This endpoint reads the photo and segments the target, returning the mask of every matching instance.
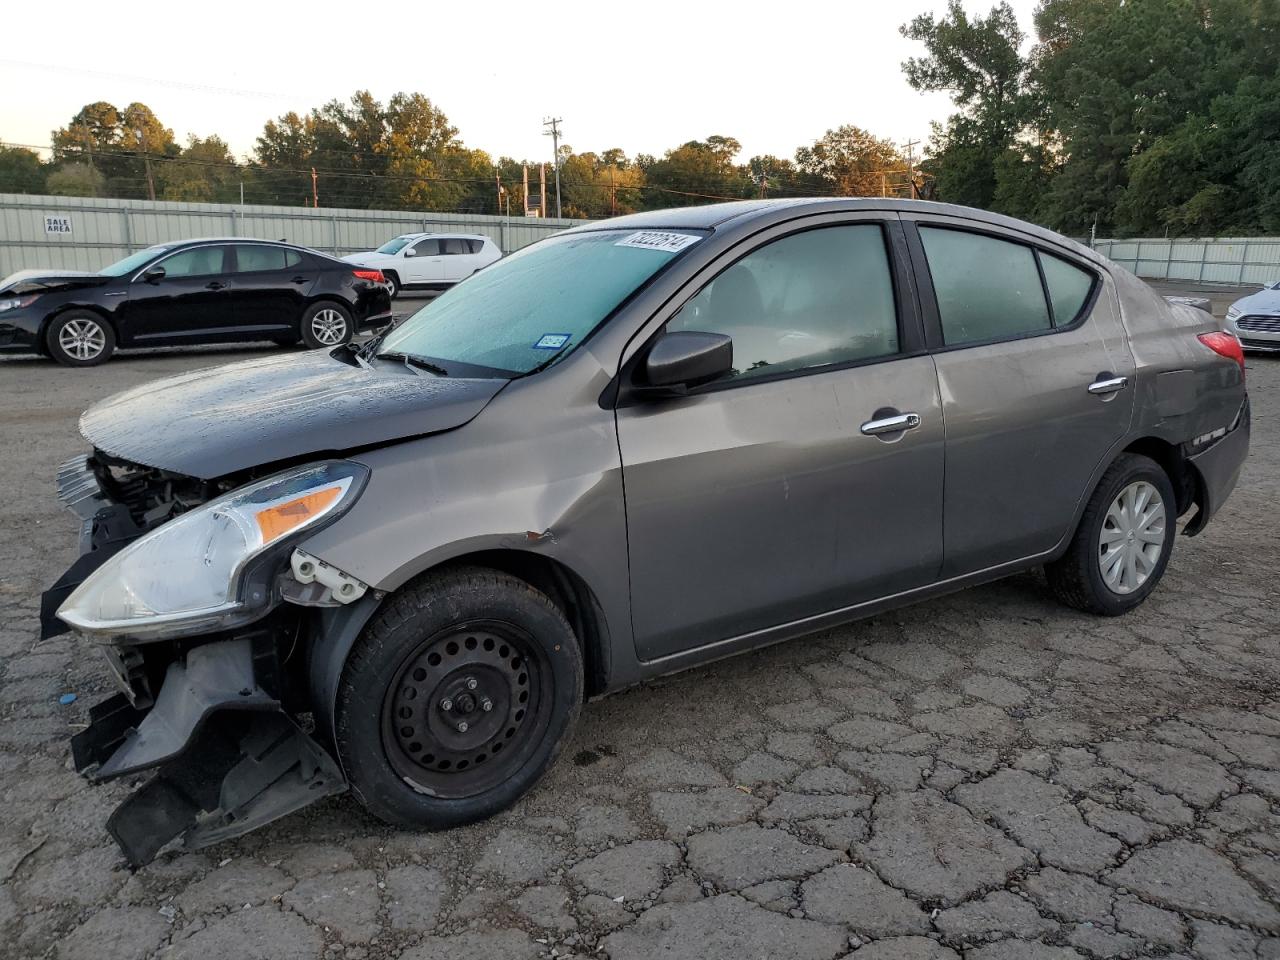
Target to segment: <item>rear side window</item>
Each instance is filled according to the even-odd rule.
[[[959,230],[922,227],[919,231],[925,250],[938,303],[944,341],[947,346],[1011,338],[1049,330],[1052,324],[1032,247]]]
[[[1088,273],[1050,254],[1040,253],[1040,259],[1048,290],[1055,327],[1067,326],[1077,319],[1088,299],[1093,285],[1093,277]]]
[[[480,253],[484,245],[484,241],[479,239],[468,239],[466,242],[469,248],[470,253],[475,254]]]
[[[442,248],[442,253],[446,255],[461,255],[469,253],[469,249],[467,241],[462,238],[444,238],[440,241]]]
[[[236,245],[237,272],[267,272],[284,270],[299,264],[302,258],[298,252],[284,248],[261,245]]]

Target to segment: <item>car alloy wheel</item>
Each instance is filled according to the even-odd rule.
[[[1141,588],[1156,569],[1162,553],[1167,529],[1165,504],[1158,489],[1146,480],[1137,480],[1122,488],[1107,510],[1099,535],[1098,554],[1102,578],[1107,587],[1116,594],[1127,595]]]
[[[344,316],[334,308],[323,308],[315,313],[311,320],[311,329],[314,337],[322,346],[337,346],[345,341],[347,334],[347,322]]]
[[[101,323],[88,318],[75,318],[66,322],[58,333],[58,343],[62,350],[69,356],[78,361],[92,361],[102,354],[106,346],[107,338]]]
[[[400,778],[438,798],[464,798],[474,796],[503,782],[525,763],[529,753],[541,743],[551,720],[549,664],[543,649],[517,626],[497,621],[476,621],[455,625],[425,640],[406,656],[394,682],[388,688],[382,709],[382,740],[388,761]]]

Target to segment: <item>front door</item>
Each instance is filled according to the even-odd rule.
[[[1045,553],[1068,534],[1077,504],[1087,495],[1090,476],[1130,425],[1134,395],[1134,366],[1112,292],[1096,267],[1064,250],[1017,233],[958,219],[918,215],[917,271],[936,362],[946,421],[945,577],[970,573]]]
[[[229,245],[210,244],[178,251],[150,266],[165,269],[163,278],[149,281],[139,277],[130,284],[127,302],[122,307],[120,328],[124,342],[137,345],[164,340],[193,340],[207,337],[218,328],[226,310],[228,296],[233,282],[229,272]]]
[[[910,298],[899,294],[907,285],[888,249],[898,222],[850,215],[848,221],[767,239],[704,284],[665,325],[667,329],[725,333],[734,340],[734,373],[683,398],[619,406],[617,420],[625,489],[634,630],[639,656],[649,661],[932,582],[942,561],[943,424],[933,360],[920,352]]]
[[[407,249],[403,256],[403,272],[401,277],[402,283],[415,284],[436,284],[442,282],[444,275],[444,266],[440,248],[440,240],[434,237],[430,237],[417,242]]]

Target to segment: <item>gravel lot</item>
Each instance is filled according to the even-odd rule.
[[[511,958],[563,956],[708,960],[712,958],[1053,960],[1076,957],[1280,958],[1280,516],[1280,360],[1250,358],[1255,444],[1240,489],[1202,537],[1179,540],[1165,583],[1141,610],[1118,621],[1089,618],[1054,605],[1037,575],[1022,576],[658,682],[588,706],[566,756],[533,796],[489,823],[440,835],[391,831],[339,797],[242,840],[193,854],[173,852],[131,875],[103,828],[124,787],[89,788],[69,768],[66,740],[108,685],[96,655],[71,637],[37,643],[37,595],[74,558],[75,523],[53,498],[53,467],[82,448],[75,419],[88,403],[140,381],[260,353],[246,350],[124,357],[93,371],[65,370],[35,359],[0,360],[0,488],[8,493],[0,537],[0,957],[109,958]]]

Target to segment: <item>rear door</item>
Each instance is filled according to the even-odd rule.
[[[444,277],[444,264],[440,249],[440,240],[434,237],[430,237],[418,241],[407,248],[403,257],[403,268],[402,283],[421,284],[432,284],[442,282]]]
[[[243,243],[233,245],[234,261],[233,283],[227,298],[229,307],[222,321],[228,335],[242,336],[257,333],[268,335],[295,328],[300,317],[309,292],[319,275],[319,270],[301,251],[276,245]]]
[[[445,282],[454,283],[466,278],[474,271],[474,259],[471,254],[470,242],[467,238],[459,237],[445,237],[440,239],[441,249],[443,256],[443,278]]]
[[[1134,366],[1112,292],[1097,269],[1067,250],[1012,230],[956,218],[906,214],[929,338],[937,368],[946,424],[945,545],[944,577],[966,574],[1047,552],[1066,534],[1094,470],[1127,430],[1133,412]]]
[[[943,430],[936,375],[920,335],[903,258],[889,252],[901,244],[896,217],[844,214],[802,229],[796,224],[771,229],[743,249],[706,268],[665,323],[666,329],[725,333],[734,339],[735,374],[676,399],[621,404],[615,415],[623,466],[635,639],[640,658],[653,660],[928,583],[936,576],[942,558]]]
[[[154,281],[144,280],[140,274],[130,284],[127,303],[122,307],[121,331],[124,341],[140,345],[159,340],[191,340],[209,337],[216,332],[226,313],[233,280],[230,274],[230,246],[223,244],[207,244],[174,252],[147,268],[163,267],[166,276]]]

